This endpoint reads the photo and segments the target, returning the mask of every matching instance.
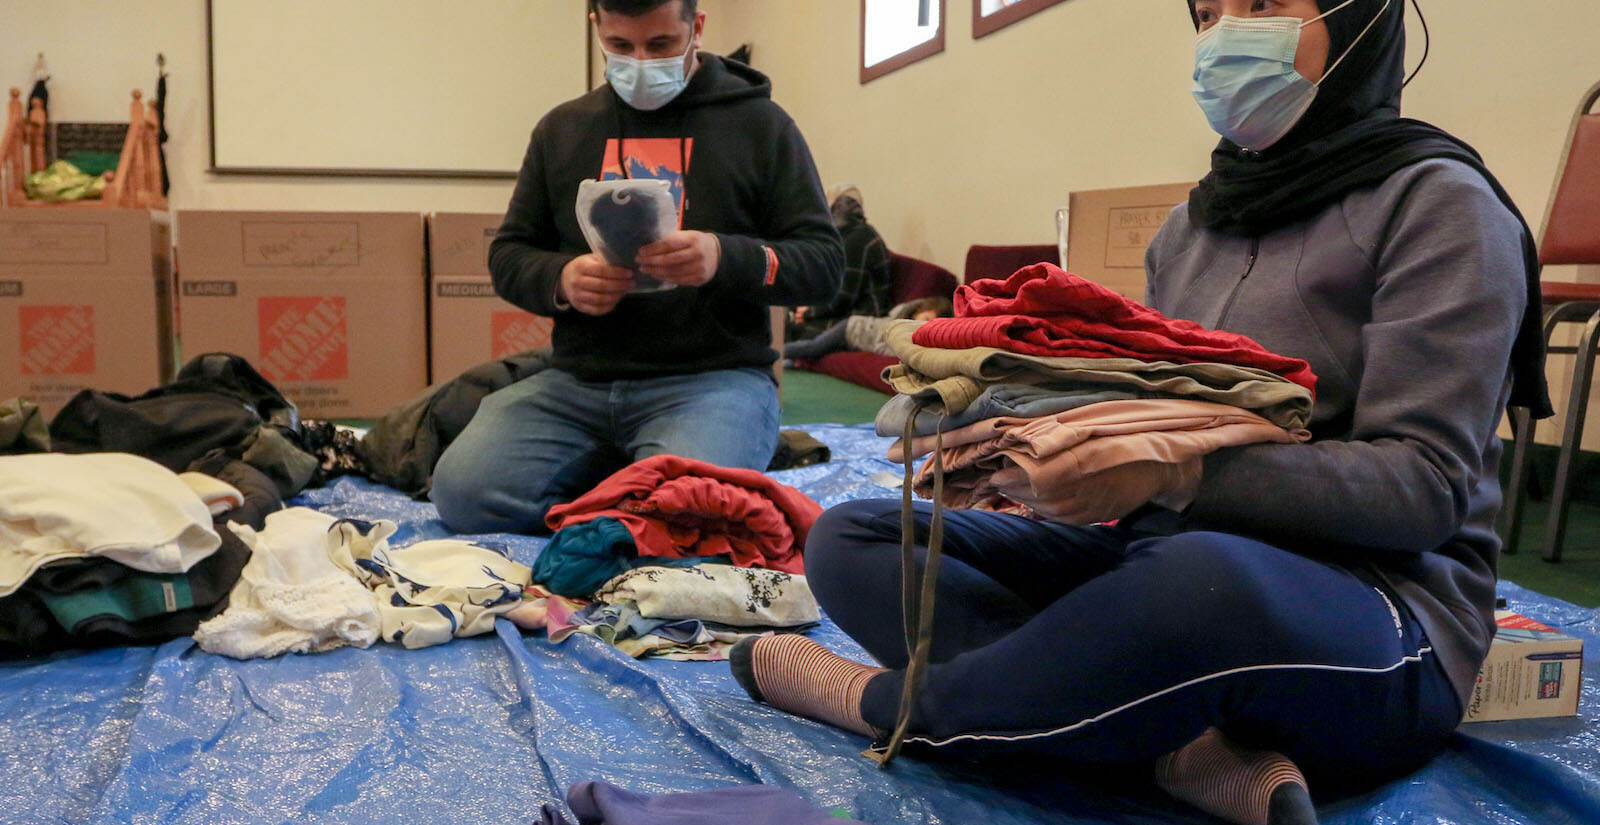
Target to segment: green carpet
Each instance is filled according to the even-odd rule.
[[[1600,607],[1600,506],[1578,500],[1571,505],[1561,562],[1547,563],[1542,558],[1545,523],[1549,508],[1545,501],[1529,501],[1526,506],[1518,554],[1501,554],[1499,566],[1500,577],[1539,592],[1587,607]]]
[[[857,424],[871,422],[882,405],[889,400],[889,396],[828,376],[789,368],[784,373],[781,396],[782,406],[781,424],[786,427],[815,423]]]

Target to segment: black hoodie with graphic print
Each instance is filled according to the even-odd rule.
[[[810,152],[793,120],[771,99],[769,79],[745,65],[701,52],[699,65],[682,95],[657,111],[639,111],[624,104],[607,84],[552,110],[536,125],[505,220],[490,248],[489,264],[497,293],[518,307],[555,318],[553,365],[588,381],[687,374],[736,367],[768,368],[777,357],[770,346],[769,306],[820,304],[832,299],[842,279],[843,253]],[[574,213],[578,186],[584,178],[619,177],[619,169],[632,178],[667,178],[688,202],[679,201],[683,228],[716,233],[721,246],[720,266],[705,286],[628,295],[606,316],[589,316],[555,303],[561,270],[570,260],[589,251]]]

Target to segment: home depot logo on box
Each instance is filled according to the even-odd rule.
[[[19,306],[20,349],[19,360],[20,372],[24,375],[65,375],[88,374],[95,372],[95,341],[93,307],[89,305],[36,306]]]
[[[496,359],[550,345],[553,323],[551,319],[525,312],[493,312],[491,322],[491,357]]]
[[[262,297],[258,301],[260,369],[264,376],[273,381],[340,380],[349,378],[349,364],[346,301],[342,296],[298,297]]]

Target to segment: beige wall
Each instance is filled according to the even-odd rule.
[[[206,170],[209,164],[204,0],[51,0],[47,2],[2,1],[0,7],[0,86],[25,86],[36,52],[44,51],[53,77],[50,83],[52,118],[61,121],[126,121],[130,89],[141,88],[150,100],[155,84],[155,54],[165,53],[168,63],[168,163],[173,186],[170,199],[174,208],[227,208],[327,210],[504,211],[513,182],[306,179],[272,179],[209,175]],[[531,131],[533,123],[489,123],[480,127]],[[520,164],[520,155],[490,165],[513,170]],[[417,44],[419,59],[448,59],[427,54],[426,42]],[[481,110],[493,114],[497,107],[484,105]]]
[[[857,74],[859,0],[700,0],[709,15],[707,41],[713,51],[752,41],[756,66],[773,77],[776,99],[795,117],[811,145],[825,183],[852,181],[863,187],[869,214],[893,250],[933,260],[958,272],[971,243],[1053,243],[1053,212],[1071,190],[1193,180],[1204,174],[1215,138],[1189,95],[1193,30],[1179,0],[1069,0],[978,41],[972,38],[969,0],[947,0],[946,52],[863,86]],[[1475,144],[1538,231],[1573,108],[1583,92],[1600,78],[1600,1],[1576,0],[1507,4],[1501,0],[1422,0],[1434,36],[1428,64],[1406,93],[1406,115],[1434,122]],[[1571,358],[1551,358],[1552,391],[1564,402]],[[1600,410],[1597,406],[1586,443],[1600,449]],[[1412,14],[1412,66],[1423,41]],[[1552,278],[1599,277],[1566,269],[1546,273]],[[1553,441],[1556,431],[1547,423],[1540,437]]]

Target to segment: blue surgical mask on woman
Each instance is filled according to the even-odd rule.
[[[1244,148],[1260,152],[1277,143],[1300,121],[1315,100],[1321,82],[1312,83],[1294,69],[1302,28],[1354,3],[1349,0],[1306,22],[1294,17],[1243,18],[1226,15],[1197,37],[1193,94],[1213,129],[1223,137]],[[1323,79],[1332,74],[1383,14],[1391,0],[1387,2],[1341,57],[1324,74]]]
[[[632,108],[645,111],[652,111],[665,106],[681,94],[689,82],[685,65],[693,48],[693,37],[683,54],[677,57],[642,60],[605,51],[607,80],[617,94]]]

